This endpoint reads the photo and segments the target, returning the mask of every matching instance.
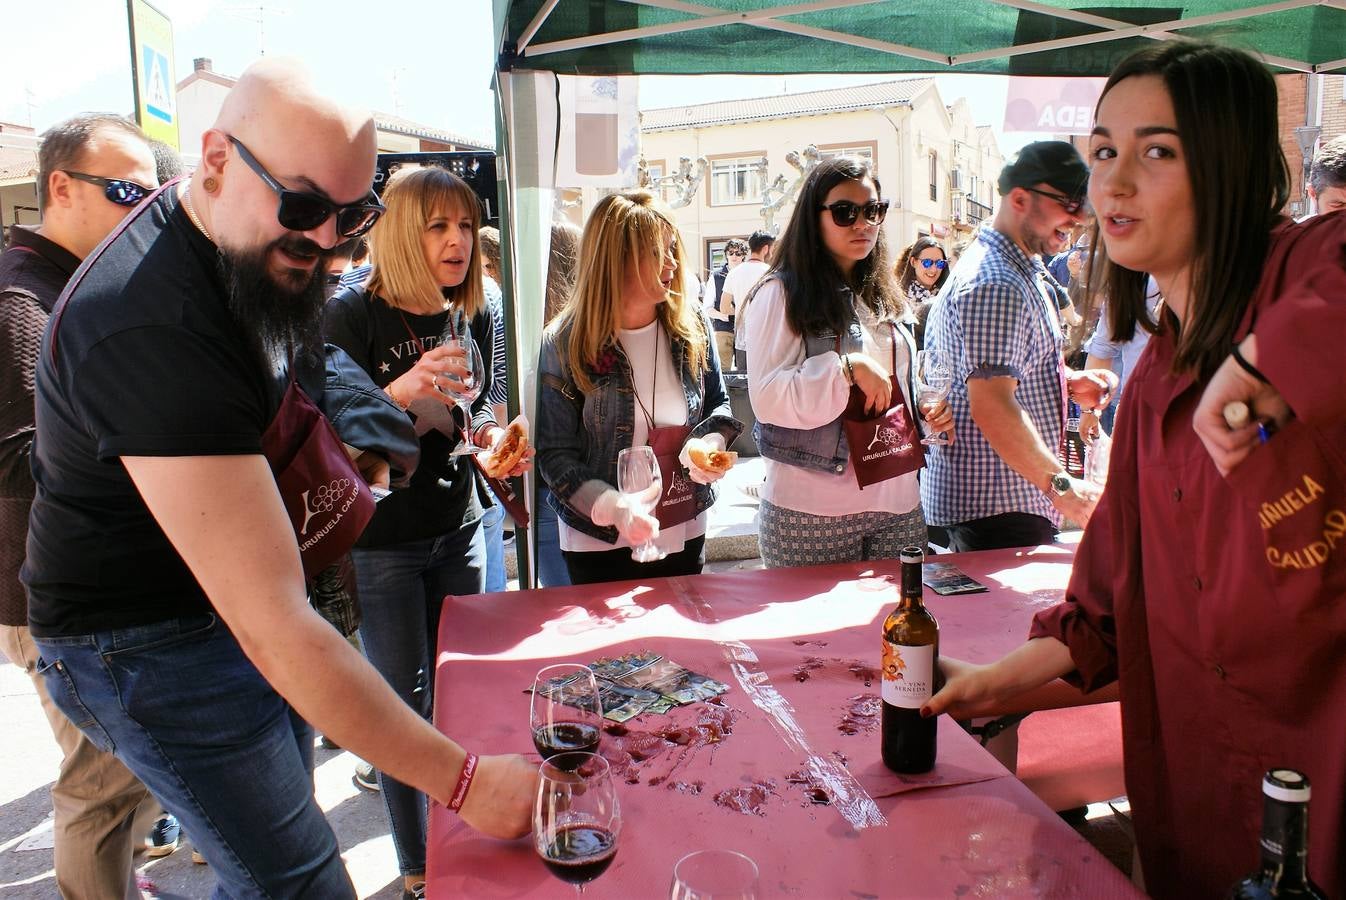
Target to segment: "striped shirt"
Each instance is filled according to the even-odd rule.
[[[487,399],[490,404],[507,404],[508,392],[505,330],[502,293],[495,281],[488,276],[483,276],[483,286],[492,323],[493,332],[492,337],[492,382],[487,393]]]
[[[942,351],[951,361],[955,374],[949,400],[955,418],[956,438],[952,445],[927,447],[927,471],[922,479],[922,500],[928,522],[946,526],[1014,511],[1040,515],[1059,527],[1061,519],[1046,495],[1003,462],[972,419],[966,383],[969,378],[1012,377],[1018,381],[1014,396],[1048,447],[1056,451],[1063,436],[1065,393],[1062,328],[1045,267],[1038,256],[1029,257],[1006,236],[985,223],[934,302],[925,330],[925,348]]]

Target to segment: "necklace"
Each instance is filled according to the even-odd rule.
[[[189,187],[185,187],[181,196],[181,201],[188,216],[193,225],[209,240],[213,241],[213,239],[208,231],[199,219],[189,198]]]

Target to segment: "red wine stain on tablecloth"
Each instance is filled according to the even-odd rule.
[[[709,746],[712,750],[732,734],[739,711],[725,704],[712,707],[699,706],[690,717],[678,716],[686,721],[667,721],[654,730],[634,729],[627,723],[605,723],[604,729],[612,739],[604,742],[600,752],[608,760],[614,775],[622,776],[628,785],[640,783],[642,774],[667,761],[672,763],[667,768],[648,778],[648,783],[653,786],[661,785],[702,748]]]
[[[770,798],[776,795],[776,783],[774,778],[752,782],[749,786],[724,790],[714,796],[715,804],[724,808],[747,815],[766,816],[765,805]]]
[[[882,706],[879,695],[868,693],[851,696],[836,727],[842,734],[851,735],[873,732],[878,726]]]

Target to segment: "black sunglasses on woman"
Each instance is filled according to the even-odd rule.
[[[864,204],[857,204],[849,200],[839,200],[829,204],[820,206],[820,210],[830,211],[833,223],[839,227],[850,227],[855,223],[862,213],[867,223],[873,225],[881,224],[884,220],[890,204],[888,200],[880,200],[870,201]]]

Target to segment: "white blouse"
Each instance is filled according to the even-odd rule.
[[[835,421],[846,409],[850,387],[842,372],[839,356],[834,350],[806,359],[804,340],[787,324],[784,291],[778,279],[760,286],[747,314],[749,357],[748,388],[754,414],[759,421],[796,429],[813,429]],[[839,516],[862,512],[908,513],[918,506],[921,498],[915,471],[860,489],[850,461],[842,473],[810,469],[766,459],[766,479],[759,496],[776,506],[812,515]],[[863,304],[857,309],[863,334],[863,351],[888,370],[893,364],[894,340],[891,326],[879,323]],[[906,341],[896,340],[896,375],[909,409],[914,409],[908,392],[907,375],[911,362]]]

